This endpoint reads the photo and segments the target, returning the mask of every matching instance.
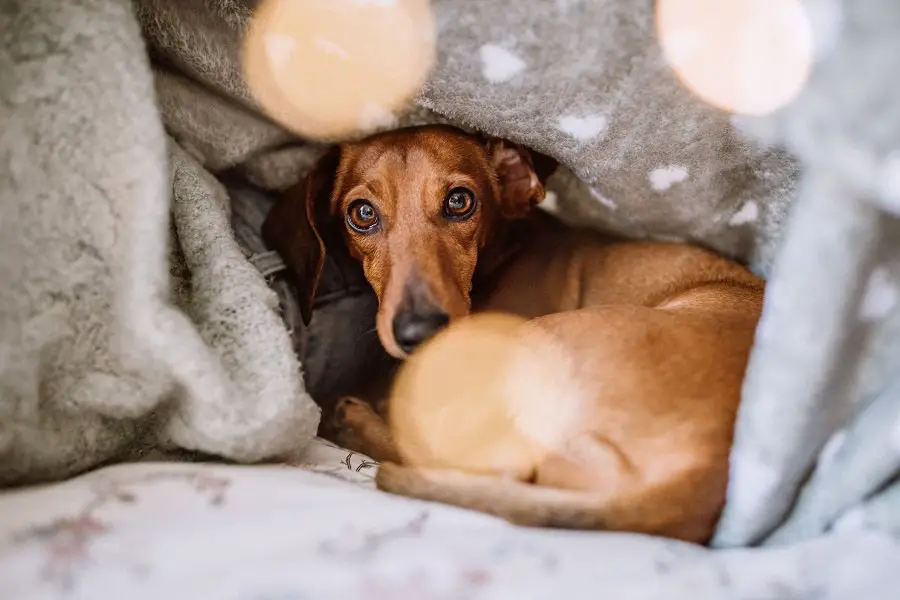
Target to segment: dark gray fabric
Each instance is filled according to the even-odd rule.
[[[303,324],[295,290],[289,281],[284,263],[267,249],[260,236],[261,225],[276,197],[247,183],[229,177],[228,184],[233,211],[232,221],[238,241],[247,252],[248,258],[267,278],[278,295],[282,317],[292,336],[295,351],[301,362],[306,390],[320,402],[325,403],[352,392],[357,379],[379,368],[385,368],[392,363],[381,346],[374,328],[377,299],[356,263],[335,260],[334,254],[327,254],[314,305],[314,317],[308,327]]]

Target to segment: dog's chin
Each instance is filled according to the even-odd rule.
[[[383,349],[392,357],[399,360],[405,360],[409,355],[400,348],[390,330],[390,328],[381,326],[380,321],[376,327],[378,336]]]
[[[382,339],[382,344],[386,352],[392,357],[399,360],[406,360],[409,356],[409,354],[405,352],[396,345],[396,343],[390,344],[386,344]]]

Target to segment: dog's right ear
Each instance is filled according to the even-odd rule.
[[[488,151],[491,163],[497,175],[500,188],[499,206],[504,217],[513,219],[525,217],[531,209],[545,198],[544,180],[539,176],[530,151],[522,145],[499,139],[491,139],[488,145]]]
[[[278,252],[296,279],[299,306],[304,324],[308,325],[311,319],[313,303],[325,260],[325,246],[323,238],[323,230],[331,216],[331,197],[340,158],[340,147],[334,146],[321,158],[305,178],[288,190],[271,209],[262,227],[262,238],[268,247]]]

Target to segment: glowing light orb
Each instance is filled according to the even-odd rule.
[[[425,81],[435,58],[435,24],[429,0],[264,0],[255,11],[245,40],[244,69],[248,84],[257,102],[271,117],[296,133],[308,138],[333,140],[362,133],[391,124]]]
[[[778,110],[794,99],[804,88],[811,69],[814,43],[812,26],[807,12],[798,0],[657,0],[657,32],[664,56],[686,87],[706,102],[720,109],[739,114],[759,116]]]
[[[400,371],[394,385],[389,412],[393,440],[408,466],[455,468],[478,473],[503,473],[519,478],[531,473],[535,460],[535,445],[519,428],[509,410],[507,382],[518,344],[517,331],[525,320],[505,315],[480,314],[456,322],[428,342],[408,359]]]

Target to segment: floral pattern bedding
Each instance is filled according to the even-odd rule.
[[[375,462],[317,439],[301,464],[246,467],[194,463],[144,462],[109,467],[60,484],[9,491],[0,496],[0,597],[4,600],[138,598],[258,600],[352,599],[579,598],[843,598],[845,592],[869,599],[896,597],[890,584],[900,559],[900,548],[889,538],[876,534],[834,536],[787,550],[713,552],[688,544],[634,535],[516,528],[489,516],[383,494],[372,486]]]

